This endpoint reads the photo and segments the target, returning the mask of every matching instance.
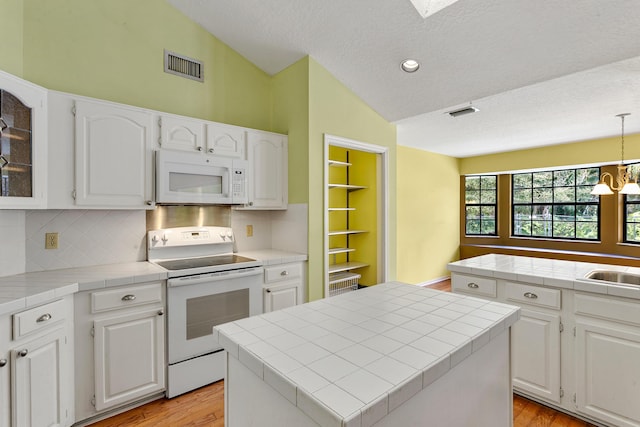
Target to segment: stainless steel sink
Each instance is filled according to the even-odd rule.
[[[598,281],[603,281],[627,285],[640,286],[640,275],[617,271],[601,270],[594,270],[586,275],[585,278]]]

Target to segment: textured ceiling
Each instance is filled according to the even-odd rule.
[[[408,0],[168,0],[172,5],[269,74],[274,74],[309,54],[387,120],[398,123],[398,143],[459,157],[614,135],[619,133],[619,125],[612,117],[621,112],[633,113],[626,123],[628,132],[640,132],[640,71],[636,57],[640,57],[640,0],[460,0],[424,20]],[[481,112],[453,119],[442,112],[472,102]],[[411,74],[401,72],[398,64],[407,57],[421,61],[420,71]]]

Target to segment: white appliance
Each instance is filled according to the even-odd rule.
[[[262,313],[262,284],[263,270],[260,261],[233,254],[234,240],[232,229],[227,227],[181,227],[147,231],[148,260],[168,270],[167,295],[167,332],[168,354],[167,389],[166,395],[170,398],[224,378],[225,363],[224,350],[213,343],[212,328],[217,325]]]
[[[162,204],[247,204],[247,161],[197,153],[162,149],[156,152],[156,202]]]

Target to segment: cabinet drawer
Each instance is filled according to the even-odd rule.
[[[13,316],[13,338],[14,340],[28,334],[45,328],[53,324],[60,322],[66,318],[66,305],[63,300],[59,300],[47,304],[24,311]]]
[[[505,286],[507,300],[522,303],[535,305],[559,310],[561,307],[561,292],[560,290],[507,282]]]
[[[575,293],[575,314],[622,322],[637,326],[640,326],[640,303],[600,297],[589,295],[579,294]]]
[[[496,298],[496,280],[492,279],[461,274],[454,274],[452,277],[452,289],[455,291],[477,295]]]
[[[265,283],[269,283],[292,279],[293,278],[298,278],[302,276],[302,263],[295,263],[293,264],[289,264],[277,265],[270,267],[264,267],[265,275]]]
[[[160,282],[146,285],[117,288],[91,293],[91,313],[95,313],[152,303],[162,303],[162,286]]]

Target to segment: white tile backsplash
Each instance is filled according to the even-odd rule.
[[[3,243],[0,247],[0,276],[6,276],[25,272],[26,257],[25,236],[25,211],[19,210],[0,210],[0,235]],[[43,237],[43,246],[44,244],[44,235]]]
[[[21,240],[26,242],[26,271],[28,272],[106,264],[132,262],[146,260],[146,224],[145,211],[139,210],[127,211],[101,210],[26,210],[25,233]],[[45,234],[49,232],[59,232],[59,249],[44,249]]]
[[[306,254],[308,250],[308,204],[289,204],[287,210],[279,211],[261,211],[233,210],[231,214],[231,227],[233,228],[236,240],[236,250],[241,251],[248,251],[269,248],[279,250]],[[253,236],[248,237],[246,231],[246,225],[253,225]]]

